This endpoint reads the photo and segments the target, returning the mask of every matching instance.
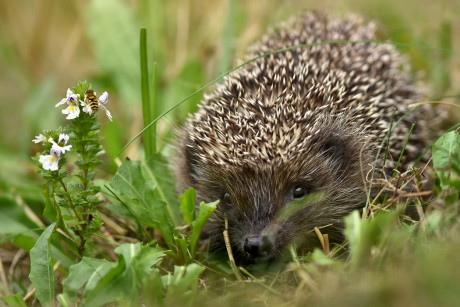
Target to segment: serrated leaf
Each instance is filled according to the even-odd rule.
[[[179,197],[181,201],[181,205],[180,208],[183,214],[183,217],[185,221],[190,225],[195,218],[195,212],[196,196],[196,192],[193,188],[189,188],[184,192],[182,196]]]
[[[46,305],[54,301],[55,294],[54,275],[52,261],[50,243],[50,238],[54,230],[56,223],[53,223],[45,229],[30,252],[31,266],[31,272],[30,270],[29,278],[35,287],[35,295],[42,305]]]
[[[216,209],[219,202],[219,200],[211,203],[207,203],[201,202],[199,208],[198,215],[192,223],[192,234],[190,240],[190,245],[192,257],[195,255],[196,250],[200,235],[206,222],[210,216]]]
[[[129,161],[127,160],[122,163],[114,177],[111,184],[112,189],[120,195],[135,201],[131,209],[131,213],[136,214],[136,218],[140,221],[145,221],[161,232],[166,243],[171,250],[176,251],[173,237],[178,235],[176,227],[172,220],[170,211],[166,202],[169,196],[158,200],[159,194],[169,194],[156,191],[163,188],[153,181],[152,176],[158,176],[152,174],[152,170],[145,170],[149,167],[138,161]],[[160,179],[155,177],[155,181]],[[156,189],[151,188],[156,186]],[[127,203],[128,207],[131,204]]]
[[[117,264],[103,259],[90,258],[84,256],[80,262],[70,267],[70,271],[68,276],[63,282],[64,289],[64,293],[67,293],[70,298],[75,297],[78,292],[80,291],[84,292],[95,287],[100,279],[112,268]]]
[[[193,263],[186,266],[175,266],[173,275],[162,276],[163,283],[167,289],[166,298],[175,298],[178,296],[184,296],[188,294],[188,293],[193,294],[195,293],[197,288],[199,277],[204,271],[205,267],[202,266],[195,263]]]
[[[94,306],[99,306],[111,302],[115,302],[121,300],[129,294],[127,293],[133,293],[135,286],[134,280],[126,281],[126,277],[123,281],[123,274],[126,269],[126,264],[124,258],[120,257],[117,264],[108,270],[104,276],[100,278],[94,288],[86,290],[83,301],[83,305]]]
[[[139,281],[140,280],[145,277],[148,277],[152,271],[152,267],[158,263],[161,258],[165,256],[164,250],[157,248],[146,246],[141,245],[139,242],[135,244],[125,244],[121,245],[115,249],[115,252],[124,258],[126,262],[130,269],[134,269]]]
[[[144,281],[151,277],[154,267],[164,255],[164,251],[159,248],[155,248],[141,245],[140,243],[134,244],[123,244],[114,251],[120,255],[118,261],[103,277],[99,279],[96,285],[90,289],[87,287],[84,297],[84,303],[93,306],[97,306],[111,302],[120,301],[133,301],[137,300]]]

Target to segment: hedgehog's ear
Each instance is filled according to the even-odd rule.
[[[337,133],[333,133],[324,139],[320,141],[319,153],[330,161],[331,166],[335,169],[343,171],[347,168],[347,156],[348,150],[346,138],[341,135]]]

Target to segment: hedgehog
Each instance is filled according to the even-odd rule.
[[[429,144],[427,117],[429,109],[424,107],[413,110],[410,105],[422,101],[423,92],[412,78],[407,60],[389,43],[376,43],[375,24],[355,15],[349,15],[338,19],[321,12],[304,12],[268,31],[259,42],[253,45],[241,60],[239,68],[226,76],[222,82],[206,93],[196,112],[190,116],[178,132],[175,162],[175,175],[179,192],[191,186],[196,190],[197,203],[220,199],[220,203],[203,230],[202,239],[212,252],[225,251],[224,229],[228,232],[228,239],[236,261],[242,264],[278,259],[291,244],[304,252],[318,246],[318,240],[313,230],[316,226],[334,242],[343,242],[344,217],[354,210],[361,210],[366,204],[366,178],[371,171],[375,177],[391,174],[402,151],[404,155],[399,163],[399,170],[408,169]]]

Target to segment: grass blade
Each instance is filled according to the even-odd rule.
[[[143,116],[143,120],[144,128],[148,126],[151,121],[151,106],[150,101],[149,78],[148,71],[147,48],[146,28],[141,28],[140,33],[140,60],[141,82],[142,104]],[[151,130],[146,132],[144,136],[144,148],[146,160],[152,157],[154,152],[153,141],[152,136],[156,129]]]

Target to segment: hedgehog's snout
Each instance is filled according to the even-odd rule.
[[[248,254],[251,258],[255,259],[260,258],[266,258],[270,256],[272,252],[273,248],[273,244],[269,236],[265,235],[252,235],[245,238],[243,246],[244,252]]]

